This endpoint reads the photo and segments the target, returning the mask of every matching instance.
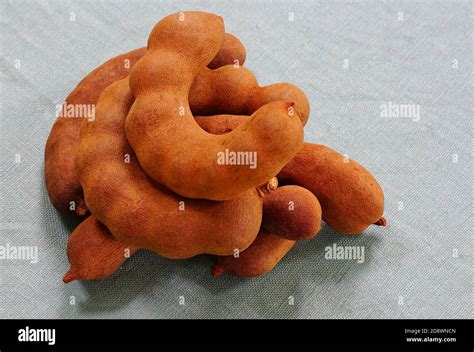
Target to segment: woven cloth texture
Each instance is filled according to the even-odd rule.
[[[472,26],[470,1],[429,2],[327,1],[57,1],[1,0],[1,177],[0,246],[37,246],[39,261],[0,260],[0,318],[472,318],[472,231],[473,227],[472,184]],[[313,108],[305,132],[305,141],[324,144],[360,162],[376,176],[385,192],[387,228],[371,227],[360,236],[342,236],[326,227],[312,240],[299,243],[269,275],[245,280],[227,275],[216,279],[209,276],[213,258],[202,256],[182,261],[167,260],[151,252],[139,252],[111,277],[99,282],[76,282],[66,285],[60,280],[69,267],[66,255],[67,239],[74,225],[63,220],[48,201],[44,180],[44,146],[55,116],[55,108],[87,73],[107,59],[146,44],[148,34],[158,20],[172,12],[201,9],[224,17],[227,31],[240,37],[247,49],[247,65],[262,85],[278,82],[291,82],[305,91]],[[325,259],[326,246],[364,246],[365,261]],[[413,115],[385,114],[383,109],[410,105]]]

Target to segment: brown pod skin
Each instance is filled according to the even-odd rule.
[[[384,205],[384,197],[382,189],[374,177],[361,165],[350,159],[345,164],[343,155],[327,147],[308,143],[305,143],[297,154],[283,169],[277,176],[284,183],[295,184],[310,190],[318,199],[323,210],[322,218],[330,227],[344,234],[356,234],[363,231],[372,224],[385,227],[388,221],[383,217]],[[196,121],[206,132],[218,134],[227,133],[241,124],[248,116],[219,115],[215,116],[196,116]]]
[[[226,33],[223,43],[220,50],[208,66],[209,69],[216,69],[222,66],[232,64],[236,66],[242,65],[245,61],[246,57],[246,52],[244,47],[241,41],[236,37],[231,34]]]
[[[321,205],[323,220],[331,227],[337,231],[346,234],[356,234],[363,231],[372,224],[385,225],[386,221],[382,217],[384,209],[384,197],[382,189],[374,177],[366,169],[356,162],[349,159],[345,162],[344,156],[326,146],[306,143],[298,153],[283,169],[278,175],[278,179],[283,183],[297,184],[311,191],[318,199]]]
[[[84,116],[65,116],[61,113],[55,122],[48,138],[45,149],[45,181],[50,200],[56,209],[63,215],[86,215],[87,209],[83,200],[83,194],[75,170],[75,157],[78,145],[80,125]],[[146,52],[146,48],[140,48],[109,60],[87,75],[69,95],[66,99],[66,104],[76,106],[84,104],[95,105],[101,93],[110,84],[129,75],[130,69]],[[70,210],[71,202],[75,202],[75,210]]]
[[[278,188],[265,196],[262,227],[256,239],[249,248],[239,254],[237,258],[233,256],[218,257],[217,261],[212,270],[212,275],[216,277],[227,271],[234,275],[242,277],[253,277],[262,275],[272,270],[294,245],[296,240],[305,240],[313,237],[319,232],[321,223],[321,208],[317,199],[310,191],[298,186],[290,185]]]
[[[250,70],[244,67],[236,67],[232,65],[227,65],[214,70],[210,70],[206,68],[200,70],[194,78],[189,95],[189,100],[191,111],[196,115],[208,116],[217,114],[250,115],[264,105],[276,101],[290,101],[294,103],[294,108],[290,111],[292,115],[297,116],[304,126],[309,118],[310,108],[309,101],[303,92],[297,87],[288,83],[277,83],[262,87],[260,87],[257,80]]]
[[[79,148],[76,158],[76,169],[84,192],[86,203],[92,214],[105,225],[119,241],[142,248],[149,249],[165,257],[177,259],[182,259],[200,254],[231,255],[235,249],[243,251],[253,242],[261,225],[263,201],[255,188],[242,193],[238,198],[223,202],[185,198],[165,189],[154,183],[148,178],[140,167],[125,135],[124,125],[127,114],[133,102],[127,78],[111,85],[105,89],[98,102],[95,121],[84,120],[81,128]]]
[[[307,240],[313,237],[320,231],[321,225],[321,207],[316,197],[309,191],[303,187],[292,185],[288,185],[279,188],[267,195],[264,199],[262,227],[269,233],[291,240]]]
[[[71,267],[68,273],[64,276],[63,281],[68,283],[74,280],[95,280],[102,279],[109,276],[117,270],[123,263],[127,259],[133,255],[138,249],[138,247],[126,246],[117,240],[104,225],[99,222],[92,214],[91,216],[78,226],[68,240],[68,257]],[[259,188],[265,194],[269,194],[277,188],[278,183],[276,178],[272,178],[267,184],[263,185]]]
[[[96,280],[105,278],[113,273],[132,255],[139,249],[133,246],[128,246],[120,242],[110,233],[106,227],[102,224],[93,216],[89,216],[86,220],[81,223],[73,232],[69,238],[67,250],[68,258],[71,266],[69,272],[64,275],[63,282],[68,283],[74,280]]]
[[[313,193],[302,187],[290,185],[278,188],[276,191],[268,195],[264,199],[263,218],[262,227],[269,232],[291,240],[304,240],[312,238],[319,232],[321,224],[321,207],[318,200]],[[215,134],[225,134],[239,126],[249,116],[235,115],[216,115],[214,116],[195,116],[196,121],[205,131]]]
[[[217,263],[213,266],[211,274],[215,277],[220,276],[222,273],[227,272],[240,277],[255,277],[260,276],[272,270],[278,263],[289,251],[294,245],[296,241],[286,239],[274,234],[269,233],[262,229],[255,240],[250,247],[243,252],[239,252],[239,257],[230,256],[220,257],[217,258]]]
[[[230,132],[242,124],[244,120],[250,117],[246,115],[239,115],[219,114],[221,115],[205,116],[195,116],[195,119],[199,126],[205,131],[209,133],[218,135],[225,134]]]
[[[127,138],[135,153],[141,166],[149,177],[176,193],[186,197],[221,201],[233,199],[245,191],[256,187],[276,175],[298,151],[303,141],[303,126],[292,101],[268,98],[265,105],[253,107],[258,109],[239,127],[226,135],[213,135],[206,133],[197,126],[189,104],[190,90],[196,76],[200,71],[213,72],[206,67],[218,51],[223,41],[224,27],[222,17],[202,12],[184,12],[182,16],[174,13],[158,22],[150,35],[146,55],[135,65],[130,74],[130,87],[135,100],[126,120],[126,130]],[[247,164],[229,162],[227,157],[229,153],[251,153],[258,156],[258,162],[253,168]],[[226,66],[215,71],[230,71],[234,77],[238,68]],[[227,92],[215,89],[213,96],[225,96]],[[240,85],[232,86],[233,91],[245,92]],[[231,97],[227,97],[228,105],[235,105]],[[206,89],[198,85],[200,90]]]
[[[79,116],[67,117],[60,115],[54,124],[47,141],[45,151],[45,180],[48,193],[53,206],[64,216],[83,216],[88,212],[84,201],[82,189],[75,170],[75,157],[78,145],[80,127],[83,117]],[[99,97],[103,90],[111,84],[126,77],[130,72],[131,67],[146,53],[146,48],[140,48],[110,59],[98,67],[86,76],[69,95],[65,100],[68,105],[96,104]],[[225,65],[234,64],[235,60],[239,60],[240,66],[244,64],[246,53],[242,43],[233,35],[225,33],[223,45],[212,62],[214,68]],[[71,202],[75,202],[75,210],[70,210]]]
[[[276,191],[268,195],[264,199],[263,218],[262,227],[269,232],[291,240],[306,240],[312,238],[319,232],[321,224],[321,207],[318,200],[313,193],[302,187],[290,185],[278,188]],[[225,134],[239,126],[249,116],[235,115],[217,115],[213,116],[196,116],[195,118],[201,128],[210,133],[217,134]]]

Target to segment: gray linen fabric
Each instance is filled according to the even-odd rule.
[[[39,262],[0,260],[0,318],[422,318],[472,318],[472,210],[472,85],[471,1],[430,2],[326,1],[51,1],[1,0],[1,177],[0,246],[38,246]],[[385,191],[388,228],[371,227],[358,237],[344,237],[325,227],[315,239],[297,244],[276,269],[266,276],[246,280],[226,275],[214,280],[210,275],[211,258],[203,256],[184,261],[167,260],[149,252],[138,253],[110,278],[99,282],[76,282],[66,285],[60,280],[68,268],[65,248],[73,224],[65,222],[51,206],[43,183],[44,145],[54,118],[55,104],[60,104],[83,76],[110,57],[146,44],[147,35],[156,22],[169,13],[192,9],[211,11],[224,17],[227,31],[240,37],[248,51],[247,65],[263,85],[280,81],[293,82],[305,91],[313,108],[304,139],[333,147],[365,165],[377,177]],[[365,247],[365,260],[325,260],[325,247],[335,245]],[[383,108],[413,104],[412,116],[406,111],[399,117]]]

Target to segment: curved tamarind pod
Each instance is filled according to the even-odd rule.
[[[339,153],[327,147],[320,145],[305,143],[298,153],[283,169],[278,175],[279,180],[285,183],[297,184],[311,191],[318,199],[322,208],[322,218],[332,228],[339,232],[347,234],[356,234],[362,232],[371,224],[386,225],[386,220],[382,217],[384,209],[384,197],[382,189],[374,177],[366,169],[356,162],[345,158]]]
[[[96,117],[94,121],[84,120],[81,129],[76,165],[79,179],[83,188],[87,206],[95,217],[104,224],[119,241],[142,248],[150,249],[165,257],[174,258],[185,258],[204,253],[220,255],[230,255],[235,249],[244,250],[254,241],[260,227],[262,214],[262,200],[255,188],[242,193],[239,197],[230,201],[220,202],[184,198],[169,191],[152,182],[144,173],[140,167],[125,135],[124,125],[127,114],[133,102],[133,97],[130,92],[128,78],[109,86],[101,95],[96,108]]]
[[[292,110],[294,102],[277,100],[262,106],[241,126],[226,135],[211,135],[200,129],[194,119],[189,106],[188,98],[194,78],[214,57],[222,43],[224,30],[222,18],[212,14],[197,12],[184,12],[184,21],[179,14],[168,15],[156,25],[149,38],[147,54],[134,67],[130,75],[130,87],[135,100],[126,120],[126,132],[128,140],[136,154],[141,166],[149,177],[180,195],[188,197],[215,200],[229,200],[238,197],[242,192],[253,188],[277,174],[299,149],[303,140],[303,128],[297,112]],[[243,154],[247,161],[237,162],[235,156]],[[259,158],[252,163],[248,160],[255,157]]]
[[[80,113],[82,109],[68,111],[67,109],[62,109],[52,128],[46,144],[45,153],[45,181],[50,200],[54,206],[61,214],[66,216],[77,215],[81,216],[87,214],[87,208],[84,202],[82,188],[77,177],[75,166],[75,157],[78,145],[80,126],[84,116]],[[105,88],[112,83],[124,78],[130,73],[130,69],[146,52],[146,48],[140,48],[118,56],[107,61],[86,76],[69,95],[65,100],[66,107],[76,107],[95,106],[100,95]],[[213,68],[233,63],[238,60],[240,65],[244,64],[246,53],[244,45],[234,36],[225,32],[222,47],[211,63]]]
[[[285,186],[279,188],[274,192],[264,198],[263,216],[262,227],[269,232],[291,240],[304,240],[312,238],[319,232],[321,224],[321,207],[318,200],[313,193],[302,187],[296,186]],[[249,116],[237,115],[218,115],[214,116],[195,116],[196,121],[205,131],[215,134],[223,134],[233,130],[241,124]]]
[[[245,115],[251,115],[263,105],[276,101],[290,101],[294,103],[294,107],[290,110],[290,114],[298,117],[304,126],[309,118],[310,107],[308,99],[302,91],[297,87],[288,83],[276,83],[264,87],[260,87],[254,75],[246,67],[235,67],[231,65],[227,65],[214,70],[210,70],[206,68],[200,70],[194,79],[189,95],[189,99],[191,111],[196,115],[201,115],[206,116],[220,114]]]
[[[106,227],[102,224],[93,216],[89,216],[85,221],[78,225],[69,238],[67,251],[69,261],[71,266],[69,271],[64,275],[63,282],[68,283],[74,280],[93,280],[102,279],[112,274],[132,255],[139,249],[133,246],[128,246],[120,242],[110,233]]]
[[[321,225],[321,207],[317,198],[309,191],[303,187],[292,185],[288,185],[279,188],[264,198],[263,215],[262,227],[268,232],[290,240],[306,240],[312,238],[320,231]]]
[[[138,247],[126,246],[117,240],[104,225],[99,222],[92,214],[74,230],[68,241],[68,257],[71,267],[69,271],[64,277],[63,281],[66,283],[76,280],[96,280],[105,278],[115,272],[122,264],[138,250]],[[272,192],[277,188],[278,184],[276,176],[259,188],[264,194],[268,194]]]
[[[296,241],[286,239],[274,234],[268,232],[262,229],[255,240],[250,247],[243,252],[240,252],[238,257],[233,256],[223,256],[217,258],[217,262],[213,267],[211,273],[214,277],[220,276],[222,273],[227,272],[240,277],[254,277],[262,275],[272,270],[278,263],[289,251],[294,245]]]
[[[321,203],[323,220],[332,228],[342,233],[349,234],[354,234],[362,232],[370,225],[386,226],[387,220],[383,217],[384,203],[384,197],[382,189],[374,177],[363,166],[352,160],[345,161],[344,156],[326,146],[304,143],[303,147],[297,154],[283,169],[278,175],[281,181],[301,186],[312,192]],[[248,116],[219,115],[217,116],[196,116],[196,120],[201,127],[208,132],[217,134],[226,133],[237,128]]]
[[[75,109],[79,107],[94,106],[103,90],[111,83],[128,75],[131,67],[146,53],[146,48],[140,48],[109,60],[87,75],[69,95],[66,99],[64,108],[52,127],[45,149],[45,181],[50,200],[56,209],[64,215],[84,215],[87,211],[83,198],[82,189],[77,178],[75,167],[75,157],[78,144],[80,125],[83,118],[94,118],[89,116],[82,116],[83,109]],[[69,106],[75,108],[68,111]]]

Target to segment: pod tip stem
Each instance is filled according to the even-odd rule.
[[[374,225],[381,226],[386,226],[387,224],[387,220],[383,217],[382,217],[374,223]]]
[[[78,279],[79,278],[75,272],[71,270],[65,274],[63,278],[63,282],[65,283],[69,283],[70,282]]]
[[[211,271],[211,275],[214,277],[218,277],[224,273],[225,271],[224,267],[223,266],[219,264],[215,264],[212,269]]]

